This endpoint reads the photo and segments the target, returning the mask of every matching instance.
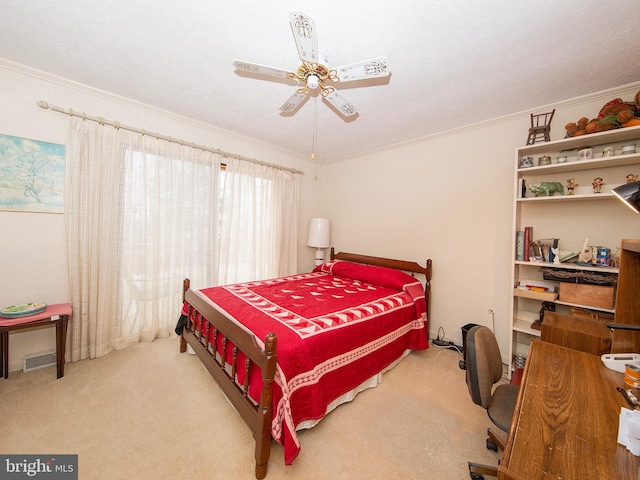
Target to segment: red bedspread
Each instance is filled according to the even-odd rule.
[[[262,281],[203,289],[197,293],[255,334],[261,347],[266,334],[276,333],[278,363],[273,394],[274,408],[272,437],[284,446],[286,464],[291,464],[301,450],[295,429],[302,421],[322,419],[331,402],[391,365],[408,349],[428,349],[426,322],[422,315],[426,309],[423,286],[418,280],[403,272],[379,267],[365,266],[342,261],[324,263],[310,273]],[[263,381],[257,372],[250,380],[250,396],[258,399]]]

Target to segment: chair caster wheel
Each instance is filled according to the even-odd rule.
[[[475,473],[472,473],[471,475],[471,479],[474,480],[484,480],[484,479],[483,475]]]
[[[498,450],[497,444],[492,440],[491,439],[487,439],[486,442],[486,447],[488,450],[492,450],[495,452],[499,451]]]

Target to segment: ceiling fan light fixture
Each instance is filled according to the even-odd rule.
[[[312,74],[307,77],[307,87],[313,90],[317,89],[319,85],[319,79],[317,75],[313,74]]]
[[[237,70],[254,74],[291,80],[297,83],[296,90],[279,109],[284,113],[294,113],[308,95],[317,97],[319,92],[343,117],[351,117],[357,113],[355,106],[336,92],[334,87],[327,83],[349,82],[389,76],[390,72],[388,61],[385,57],[380,57],[348,64],[331,69],[327,67],[328,61],[327,57],[323,52],[319,52],[314,20],[303,12],[295,11],[290,13],[290,24],[301,63],[295,72],[238,60],[233,63]]]

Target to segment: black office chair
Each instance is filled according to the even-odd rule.
[[[466,381],[470,395],[474,403],[486,409],[489,417],[494,424],[503,431],[508,433],[515,408],[519,389],[519,385],[501,384],[494,389],[493,385],[501,380],[503,371],[501,354],[495,336],[489,328],[482,326],[474,326],[467,333],[465,340]],[[483,474],[497,476],[497,467],[487,466],[469,462],[469,472],[473,480],[483,480]],[[486,442],[487,448],[495,451],[504,449],[504,442],[489,428],[487,432],[489,437]]]

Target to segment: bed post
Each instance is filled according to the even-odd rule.
[[[267,473],[268,462],[270,454],[272,421],[273,417],[272,384],[275,374],[277,361],[276,350],[277,339],[275,334],[271,333],[266,336],[264,353],[267,360],[266,368],[262,370],[264,386],[261,395],[260,403],[258,407],[258,425],[260,438],[255,437],[256,443],[255,455],[256,461],[255,474],[257,479],[264,479]]]
[[[186,291],[189,290],[190,286],[190,279],[186,278],[183,281],[182,301],[184,304]],[[184,337],[184,335],[180,335],[180,352],[182,353],[186,352],[187,348],[187,343]]]
[[[425,282],[425,295],[426,307],[427,323],[428,321],[427,328],[427,338],[428,336],[428,328],[431,321],[431,317],[430,313],[431,309],[431,288],[432,266],[432,259],[427,259],[426,264],[427,271],[425,274],[426,279]]]

